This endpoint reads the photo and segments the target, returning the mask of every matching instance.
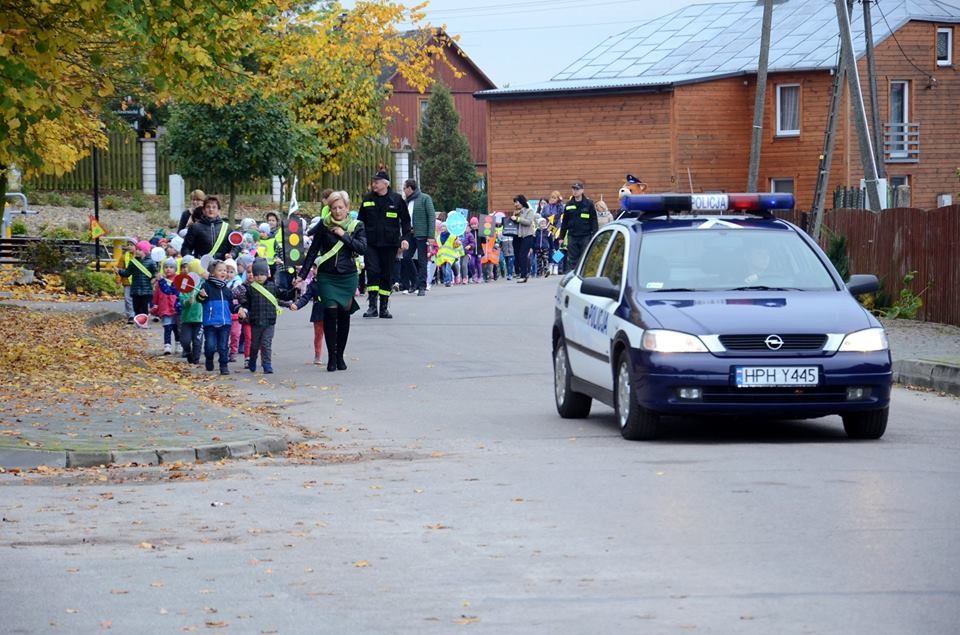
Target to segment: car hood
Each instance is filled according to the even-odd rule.
[[[713,334],[796,333],[846,333],[880,325],[877,321],[847,293],[835,291],[785,292],[648,293],[638,294],[637,301],[645,317],[646,327],[657,327],[700,335]]]

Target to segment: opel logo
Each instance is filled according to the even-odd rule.
[[[784,342],[782,338],[778,335],[773,334],[766,337],[764,341],[768,349],[776,351],[783,347]]]

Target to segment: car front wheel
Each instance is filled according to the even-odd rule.
[[[560,416],[564,418],[584,418],[588,416],[592,405],[592,400],[589,396],[573,391],[570,386],[571,373],[565,343],[562,339],[557,342],[554,352],[554,377],[555,399],[557,410]]]
[[[642,407],[634,397],[630,369],[630,358],[628,352],[624,351],[620,356],[617,364],[615,408],[622,437],[628,440],[649,440],[655,437],[659,416]]]
[[[854,413],[842,415],[844,429],[848,437],[852,439],[878,439],[882,437],[885,432],[889,411],[887,407],[881,410]]]

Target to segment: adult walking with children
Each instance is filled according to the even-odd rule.
[[[328,354],[327,371],[347,370],[344,355],[349,333],[351,314],[360,308],[354,297],[360,280],[355,261],[357,256],[369,253],[364,223],[349,216],[350,198],[345,191],[337,191],[330,194],[327,200],[331,212],[322,218],[316,232],[305,262],[298,277],[305,278],[314,262],[315,255],[316,275],[306,291],[290,308],[295,311],[314,300],[314,313],[323,310],[323,328]]]

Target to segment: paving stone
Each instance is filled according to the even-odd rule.
[[[159,457],[157,451],[153,450],[125,450],[121,451],[112,451],[112,463],[122,465],[126,464],[149,465],[155,465],[159,464]]]
[[[230,457],[230,453],[228,446],[220,444],[222,445],[214,445],[198,446],[196,449],[197,462],[219,461]]]
[[[62,468],[66,467],[66,453],[62,451],[57,452],[47,451],[12,449],[0,449],[0,467],[8,469],[14,468],[25,469],[30,469],[41,466],[46,466],[58,468]]]
[[[68,450],[66,453],[66,467],[70,468],[79,467],[96,467],[102,465],[109,465],[112,461],[111,453],[108,451],[72,451]]]
[[[195,463],[197,459],[195,450],[191,449],[176,449],[169,448],[165,449],[158,449],[157,454],[161,464],[171,464],[179,462],[186,463]]]
[[[254,442],[234,442],[232,443],[228,443],[227,446],[231,458],[239,458],[250,457],[255,454],[255,447]]]
[[[286,452],[288,448],[288,443],[285,437],[264,437],[254,442],[255,448],[257,454],[282,454]]]

